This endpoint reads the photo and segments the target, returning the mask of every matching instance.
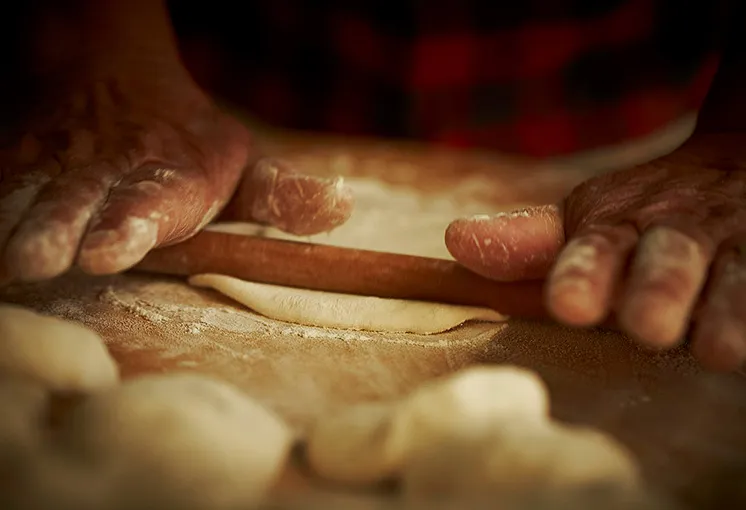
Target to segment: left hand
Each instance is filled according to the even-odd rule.
[[[138,263],[151,249],[176,243],[193,236],[221,212],[221,221],[256,221],[302,236],[331,230],[345,221],[351,213],[352,194],[340,181],[304,175],[278,161],[262,159],[246,127],[221,110],[181,72],[164,77],[147,66],[98,79],[84,79],[55,82],[53,89],[42,89],[36,98],[41,113],[30,112],[13,127],[16,134],[0,141],[0,284],[56,278],[74,266],[94,275],[122,272]]]
[[[689,143],[670,155],[633,169],[595,177],[578,186],[559,206],[538,207],[516,213],[457,220],[447,230],[446,243],[453,256],[466,267],[486,277],[503,281],[546,278],[546,302],[549,312],[560,321],[575,326],[598,326],[614,311],[617,325],[641,344],[656,348],[675,348],[690,334],[692,352],[706,368],[728,370],[739,368],[746,359],[746,162],[743,136],[717,136]]]

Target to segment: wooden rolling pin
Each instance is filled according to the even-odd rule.
[[[218,273],[256,282],[331,292],[444,303],[488,307],[509,316],[525,318],[548,318],[543,303],[542,282],[499,283],[479,276],[453,261],[431,258],[279,240],[207,231],[203,231],[185,242],[152,251],[132,270],[144,272],[177,275],[191,275],[203,273]]]

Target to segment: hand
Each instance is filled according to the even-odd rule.
[[[0,152],[0,280],[34,281],[55,277],[75,265],[92,274],[116,273],[137,264],[152,248],[182,241],[199,231],[222,210],[238,187],[239,192],[225,212],[224,220],[252,220],[272,224],[293,233],[308,234],[329,230],[348,219],[352,202],[348,191],[337,182],[304,176],[278,163],[265,160],[255,166],[258,156],[246,129],[233,118],[219,111],[185,76],[169,80],[142,77],[95,79],[40,98],[41,115],[28,115],[15,138]]]
[[[737,165],[744,154],[744,137],[737,135],[700,138],[666,157],[636,168],[596,177],[580,185],[558,206],[532,208],[518,213],[459,220],[451,224],[446,234],[446,244],[455,258],[471,270],[499,281],[546,278],[546,303],[549,310],[559,321],[576,326],[600,325],[613,310],[619,327],[642,344],[654,348],[671,348],[680,344],[689,332],[693,352],[708,369],[735,370],[746,360],[746,166]]]

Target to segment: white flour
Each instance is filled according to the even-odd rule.
[[[507,210],[484,202],[476,201],[471,197],[473,186],[468,179],[448,193],[422,195],[405,186],[393,186],[371,178],[349,178],[345,183],[354,191],[355,207],[347,223],[329,233],[314,235],[300,240],[321,244],[413,255],[452,259],[445,246],[444,232],[450,222],[460,217],[478,214],[491,214]],[[275,229],[251,224],[223,223],[209,226],[209,230],[290,240],[300,239]]]

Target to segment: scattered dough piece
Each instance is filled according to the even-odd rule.
[[[517,421],[499,424],[490,435],[467,438],[447,438],[415,453],[409,460],[403,474],[404,496],[412,500],[449,497],[457,500],[467,497],[481,497],[485,499],[526,494],[537,492],[557,494],[586,491],[591,487],[618,496],[634,494],[639,486],[639,474],[635,462],[626,449],[610,437],[598,431],[585,428],[570,427],[550,422],[529,423]]]
[[[502,422],[511,420],[540,422],[547,419],[548,399],[544,385],[540,378],[531,371],[509,366],[486,366],[471,368],[426,384],[401,401],[363,404],[352,406],[338,413],[325,416],[318,421],[308,437],[307,450],[309,466],[320,476],[336,482],[362,484],[375,483],[398,474],[406,460],[417,451],[453,438],[472,437],[489,433]]]
[[[387,402],[375,402],[352,406],[337,413],[332,413],[319,420],[311,431],[307,440],[306,457],[310,467],[318,475],[328,480],[343,483],[358,484],[373,483],[389,478],[400,470],[404,452],[392,449],[390,430],[396,404]]]
[[[563,425],[550,420],[547,389],[541,379],[532,371],[512,366],[481,366],[467,369],[425,384],[400,401],[357,405],[320,419],[308,437],[307,460],[313,471],[324,479],[351,484],[369,484],[392,478],[401,478],[404,498],[409,503],[426,503],[450,501],[462,509],[464,502],[514,505],[510,508],[526,508],[520,502],[531,502],[537,508],[555,508],[549,504],[559,500],[589,508],[601,501],[613,502],[623,508],[625,503],[642,501],[639,474],[632,455],[611,437],[591,429]]]
[[[28,309],[10,305],[0,305],[0,372],[38,380],[53,390],[65,392],[91,392],[105,388],[117,383],[119,379],[118,367],[108,352],[101,338],[93,331],[79,324],[54,317],[45,316]]]
[[[640,480],[637,466],[631,453],[615,439],[599,430],[583,427],[570,426],[556,422],[546,422],[544,426],[534,427],[516,424],[495,434],[495,441],[489,450],[493,453],[489,469],[502,479],[520,479],[522,475],[543,485],[558,488],[581,485],[612,484],[616,486],[632,488],[637,486]],[[535,487],[535,483],[531,482],[530,486]]]
[[[491,433],[494,429],[504,423],[519,422],[543,422],[548,420],[549,404],[547,391],[542,380],[532,371],[513,366],[479,366],[466,369],[445,377],[426,383],[412,393],[401,406],[394,419],[391,441],[396,444],[394,448],[411,452],[428,448],[446,438],[462,437],[469,438]]]
[[[112,498],[129,498],[135,507],[159,508],[167,503],[179,508],[237,508],[260,499],[279,474],[293,441],[292,433],[282,420],[229,385],[196,375],[177,374],[166,376],[148,376],[132,380],[113,390],[93,396],[71,411],[61,426],[60,450],[71,458],[87,463],[104,477],[111,478]]]
[[[228,276],[213,274],[193,275],[189,280],[190,285],[212,288],[267,317],[288,322],[323,327],[358,330],[429,334],[445,331],[470,320],[503,321],[505,316],[486,308],[450,305],[425,302],[331,293],[249,282]]]

